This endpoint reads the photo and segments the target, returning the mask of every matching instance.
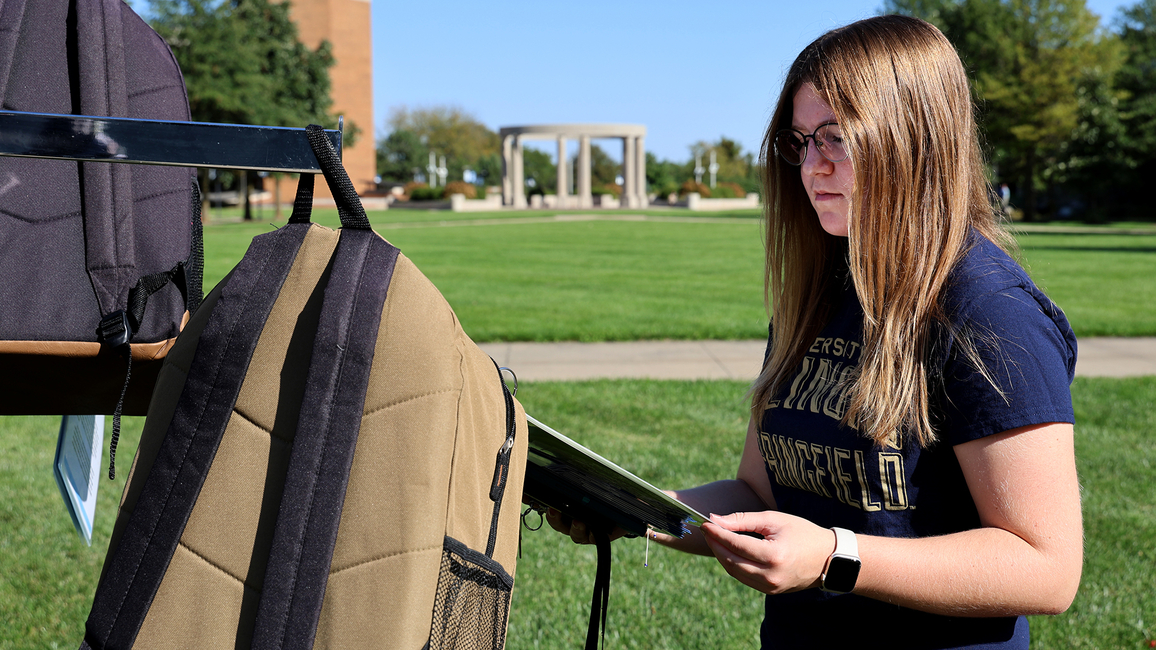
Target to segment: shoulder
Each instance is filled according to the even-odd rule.
[[[1002,249],[984,237],[973,233],[972,246],[956,266],[942,296],[941,303],[954,330],[981,337],[985,333],[997,334],[1000,338],[1020,341],[1030,335],[1042,336],[1064,349],[1065,365],[1070,377],[1074,371],[1077,344],[1075,336],[1064,313],[1031,279],[1025,270]]]
[[[1074,376],[1077,342],[1063,311],[1034,284],[1025,270],[995,244],[978,235],[973,235],[973,245],[957,266],[940,300],[949,322],[942,374],[948,401],[969,411],[970,431],[957,431],[956,442],[1017,427],[1048,421],[1072,421],[1069,386]]]

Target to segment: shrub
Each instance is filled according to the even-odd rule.
[[[412,196],[413,190],[421,188],[428,188],[427,183],[421,182],[412,181],[407,183],[403,187],[403,193],[404,197],[408,198]]]
[[[655,184],[650,187],[651,191],[661,197],[665,197],[672,194],[677,194],[679,191],[679,185],[672,181]]]
[[[711,190],[713,198],[744,198],[746,194],[742,187],[735,183],[731,182],[718,182],[715,187]]]
[[[699,193],[702,198],[710,198],[712,195],[710,188],[701,183],[697,183],[693,180],[688,179],[679,187],[679,195],[685,195],[694,192]]]
[[[463,194],[468,199],[472,199],[476,198],[477,190],[476,186],[470,183],[463,181],[453,181],[446,184],[443,191],[446,198],[454,194]]]
[[[413,190],[410,194],[410,201],[426,201],[439,200],[444,198],[444,193],[443,188],[418,187],[413,189]]]
[[[730,189],[734,195],[734,198],[745,198],[747,191],[743,186],[738,183],[732,182],[722,182],[717,184],[720,186],[724,186]]]
[[[596,195],[601,195],[610,194],[617,198],[621,198],[622,186],[610,183],[612,184],[605,184],[593,186],[591,194]]]

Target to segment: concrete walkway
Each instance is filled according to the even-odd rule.
[[[765,340],[747,341],[658,341],[591,343],[490,343],[479,345],[501,365],[513,369],[520,380],[578,380],[602,378],[718,379],[752,380],[757,376],[765,346]],[[1118,377],[1156,375],[1156,338],[1085,338],[1080,340],[1076,375]]]

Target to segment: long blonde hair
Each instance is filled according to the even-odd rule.
[[[864,313],[861,360],[849,386],[843,424],[852,425],[879,444],[911,437],[923,447],[937,439],[930,417],[929,350],[936,327],[949,327],[940,298],[952,269],[967,250],[970,229],[1006,247],[1010,242],[997,223],[988,192],[966,73],[954,48],[937,28],[916,18],[881,15],[830,31],[812,42],[793,62],[759,154],[764,167],[766,263],[764,292],[773,316],[771,351],[752,390],[752,410],[760,421],[768,402],[789,378],[828,319],[844,268],[848,269]],[[787,164],[774,154],[773,138],[778,129],[791,128],[794,95],[809,82],[832,108],[848,145],[855,180],[846,239],[825,234],[802,184],[799,168]],[[974,360],[974,347],[963,341],[965,355]]]

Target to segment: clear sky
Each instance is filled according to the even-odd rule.
[[[745,151],[756,151],[787,68],[804,45],[826,30],[876,13],[883,0],[755,0],[704,2],[638,0],[563,2],[544,0],[499,0],[495,2],[373,0],[372,9],[374,107],[376,136],[384,136],[390,108],[458,105],[492,129],[523,124],[583,122],[639,123],[647,126],[646,148],[660,158],[680,162],[689,159],[689,145],[700,140],[715,141],[721,134],[738,141]],[[1128,1],[1089,0],[1088,6],[1108,23]],[[608,140],[603,146],[617,159],[621,149]]]

